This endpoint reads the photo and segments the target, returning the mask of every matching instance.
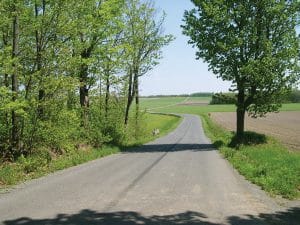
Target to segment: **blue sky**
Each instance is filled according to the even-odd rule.
[[[166,12],[167,15],[165,23],[165,33],[174,35],[177,38],[171,44],[163,49],[163,58],[158,66],[152,71],[141,78],[141,94],[144,95],[167,94],[187,94],[197,92],[214,92],[227,91],[231,84],[223,81],[217,78],[212,72],[208,71],[208,66],[200,60],[195,60],[195,50],[191,46],[187,44],[188,38],[182,34],[182,30],[180,26],[182,22],[184,10],[193,8],[193,5],[190,0],[156,0],[155,3],[157,8]]]

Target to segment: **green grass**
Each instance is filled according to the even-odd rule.
[[[161,131],[160,132],[159,136],[163,136],[165,135],[176,128],[182,120],[182,118],[178,116],[171,115],[151,114],[146,114],[145,118],[145,122],[147,125],[147,134],[148,140],[146,139],[145,141],[152,140],[156,137],[151,136],[154,129],[157,128]]]
[[[165,107],[170,105],[174,105],[184,101],[187,98],[183,97],[162,97],[160,98],[141,98],[141,107],[142,109],[146,109],[151,110],[155,108]],[[132,108],[134,108],[133,106]]]
[[[296,199],[300,197],[300,153],[290,152],[277,141],[267,136],[267,143],[255,145],[242,145],[237,149],[228,147],[233,136],[231,132],[225,130],[211,121],[211,119],[206,115],[202,115],[203,124],[207,135],[224,156],[225,158],[229,160],[236,169],[250,181],[260,186],[272,195],[279,195],[289,199]]]
[[[99,158],[119,152],[121,150],[117,147],[105,146],[100,149],[93,149],[86,151],[74,151],[64,155],[61,155],[47,163],[42,162],[47,159],[40,156],[33,156],[26,158],[21,157],[17,162],[13,163],[6,163],[0,167],[0,181],[3,188],[20,183],[25,181],[43,176],[53,172],[74,166],[93,160]]]
[[[235,111],[235,106],[233,105],[207,105],[203,106],[173,106],[165,108],[163,108],[155,110],[154,111],[166,113],[182,113],[199,114],[213,112],[231,112]]]
[[[58,156],[52,157],[46,151],[42,151],[32,156],[26,158],[21,156],[15,163],[7,163],[0,165],[0,188],[4,189],[12,185],[15,185],[24,181],[40,177],[56,171],[71,167],[77,165],[122,151],[122,147],[114,146],[104,146],[100,149],[95,149],[75,150]],[[156,128],[160,129],[160,136],[164,135],[176,128],[182,118],[170,115],[148,114],[144,114],[144,121],[145,126],[144,135],[137,140],[132,141],[130,145],[134,146],[143,144],[156,138],[152,134],[152,130]]]
[[[168,133],[176,128],[182,119],[181,117],[173,115],[158,114],[150,113],[145,113],[142,117],[143,117],[143,119],[140,124],[140,128],[138,130],[138,138],[131,136],[133,137],[128,137],[126,143],[124,143],[122,147],[124,148],[133,147],[139,146],[143,144],[151,141]],[[152,131],[155,129],[159,129],[159,135],[153,136]],[[136,129],[133,127],[128,127],[128,129],[132,130]]]
[[[282,111],[300,111],[300,103],[290,103],[288,104],[283,104],[281,109],[279,110]]]

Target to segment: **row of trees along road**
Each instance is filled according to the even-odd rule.
[[[155,66],[161,57],[161,48],[172,40],[172,36],[163,34],[164,15],[159,14],[151,1],[129,0],[87,0],[83,1],[71,0],[34,0],[23,1],[0,0],[0,148],[1,158],[14,160],[22,154],[27,155],[43,149],[60,152],[72,149],[76,144],[81,143],[98,146],[106,142],[120,142],[128,136],[130,121],[130,107],[135,99],[137,110],[132,120],[137,130],[139,115],[138,111],[139,99],[139,77],[145,74]]]
[[[183,29],[185,34],[190,37],[189,43],[197,48],[197,57],[202,59],[209,64],[209,68],[219,77],[233,83],[233,91],[237,92],[237,138],[242,141],[244,132],[244,119],[246,111],[254,117],[265,115],[268,112],[277,111],[282,100],[286,95],[299,80],[299,61],[300,55],[299,36],[297,36],[296,29],[299,24],[300,2],[296,0],[276,1],[278,0],[245,0],[241,1],[229,0],[210,0],[206,1],[192,0],[196,8],[185,12]]]

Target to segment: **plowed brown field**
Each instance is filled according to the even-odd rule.
[[[245,125],[245,130],[258,132],[259,133],[263,133],[274,137],[278,139],[285,145],[292,150],[300,151],[300,112],[298,111],[296,112],[288,112],[272,113],[267,115],[267,117],[259,118],[256,119],[246,116]],[[212,113],[211,114],[212,119],[223,127],[229,130],[236,130],[236,114],[232,112],[228,113],[224,112]]]

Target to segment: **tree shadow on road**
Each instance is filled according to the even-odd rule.
[[[142,225],[140,224],[149,225],[221,225],[225,224],[232,225],[299,225],[300,217],[300,207],[295,207],[285,211],[272,214],[261,214],[257,216],[247,215],[241,217],[237,216],[232,216],[225,219],[228,223],[218,223],[208,222],[209,218],[204,214],[197,212],[189,211],[182,213],[172,215],[160,216],[156,215],[150,216],[143,216],[142,214],[135,212],[120,212],[100,213],[92,210],[86,209],[76,214],[58,214],[55,218],[41,219],[21,218],[14,220],[4,221],[4,225]]]
[[[139,147],[133,148],[128,148],[123,150],[122,152],[129,153],[140,153],[159,152],[168,152],[187,151],[212,151],[217,149],[211,144],[156,144],[158,145],[152,144],[148,144],[150,145],[144,145]]]

